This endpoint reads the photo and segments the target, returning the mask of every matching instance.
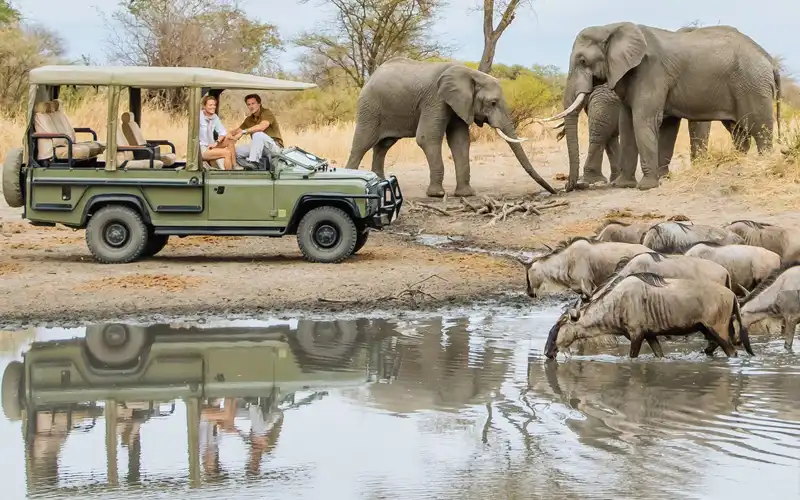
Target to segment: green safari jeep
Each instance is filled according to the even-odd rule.
[[[210,235],[221,236],[296,236],[300,250],[308,262],[334,263],[343,261],[363,248],[372,229],[379,230],[396,220],[404,199],[395,175],[382,180],[371,171],[342,169],[330,166],[326,160],[297,147],[288,147],[275,154],[265,149],[259,164],[232,170],[217,169],[201,158],[199,137],[201,99],[206,94],[218,97],[226,89],[248,90],[302,90],[315,85],[204,68],[156,67],[99,67],[55,65],[31,70],[27,128],[23,147],[11,150],[4,161],[2,176],[4,198],[11,207],[24,207],[23,217],[38,227],[59,224],[75,229],[85,229],[87,246],[97,261],[104,263],[125,263],[157,254],[167,243],[170,236]],[[185,88],[189,113],[186,159],[177,159],[174,144],[165,139],[145,139],[141,132],[141,90],[154,88]],[[58,98],[60,86],[98,86],[106,89],[108,106],[106,141],[98,141],[98,133],[88,128],[73,127]],[[122,90],[127,90],[128,111],[120,113]],[[91,135],[91,140],[79,140],[79,134]]]

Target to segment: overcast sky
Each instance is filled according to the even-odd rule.
[[[696,20],[706,25],[717,24],[733,25],[756,40],[770,53],[783,56],[790,71],[800,77],[800,43],[795,43],[797,23],[800,18],[800,1],[794,0],[651,0],[606,0],[602,2],[586,0],[534,0],[534,8],[520,12],[498,45],[495,62],[510,64],[551,64],[565,68],[574,37],[582,27],[626,20],[673,30]],[[10,0],[29,19],[53,28],[68,41],[69,55],[76,58],[84,54],[99,62],[105,62],[105,54],[101,45],[107,30],[97,9],[109,12],[117,6],[117,0]],[[328,11],[319,7],[323,0],[313,0],[307,5],[294,0],[245,0],[241,3],[254,18],[277,25],[283,37],[288,38],[325,20]],[[451,0],[437,29],[439,37],[456,47],[454,57],[464,60],[479,60],[482,50],[481,15],[477,12],[466,14],[466,9],[483,3],[479,0]],[[285,69],[292,69],[298,50],[289,46],[280,59]]]

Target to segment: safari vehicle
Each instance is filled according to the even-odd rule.
[[[10,151],[4,161],[2,179],[4,197],[11,207],[24,207],[23,218],[38,226],[62,225],[75,229],[85,229],[87,246],[97,261],[104,263],[125,263],[157,254],[166,245],[170,236],[210,235],[221,236],[295,236],[306,261],[332,263],[344,261],[365,246],[371,229],[381,229],[397,218],[404,198],[394,175],[383,180],[370,171],[340,169],[329,165],[328,161],[297,147],[286,147],[279,154],[266,151],[256,169],[217,170],[201,159],[199,141],[199,116],[202,96],[209,94],[218,97],[225,89],[299,91],[316,85],[203,68],[50,65],[30,71],[30,95],[24,146]],[[143,125],[141,98],[142,89],[184,88],[187,92],[188,122],[186,160],[178,160],[174,144],[165,139],[145,139],[140,130]],[[58,98],[61,86],[90,86],[107,88],[107,132],[104,142],[93,129],[73,127]],[[127,91],[129,111],[121,113],[120,96]],[[91,134],[91,140],[79,140],[78,134]]]

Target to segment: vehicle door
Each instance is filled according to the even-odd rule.
[[[233,170],[231,171],[206,171],[206,183],[209,220],[216,221],[270,221],[274,219],[274,191],[275,185],[271,171],[264,171]]]

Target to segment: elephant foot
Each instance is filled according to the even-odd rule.
[[[635,179],[628,179],[621,175],[615,179],[611,183],[613,187],[624,188],[633,188],[637,187],[637,183]]]
[[[663,168],[658,170],[658,178],[661,179],[667,178],[668,179],[670,175],[670,172],[668,168]]]
[[[659,187],[659,182],[658,178],[656,178],[649,176],[644,176],[639,182],[637,186],[639,190],[646,190]]]
[[[454,196],[465,197],[475,196],[475,191],[469,184],[461,186],[457,186],[454,192]]]
[[[577,181],[580,183],[590,184],[588,185],[599,183],[607,183],[608,181],[601,173],[591,172],[585,172],[583,176]]]
[[[439,198],[443,198],[445,194],[445,191],[441,185],[430,185],[426,192],[427,197]]]

